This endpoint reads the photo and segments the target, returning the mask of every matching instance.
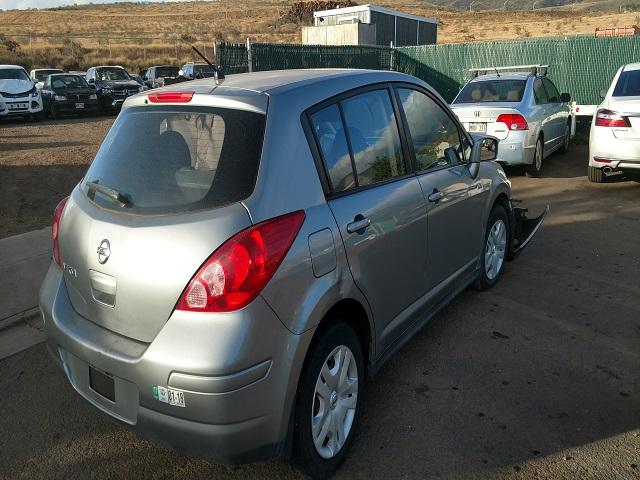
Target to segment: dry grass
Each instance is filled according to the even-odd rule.
[[[247,36],[258,42],[300,43],[300,25],[282,20],[291,2],[284,0],[246,0],[242,2],[221,0],[217,2],[198,2],[155,4],[123,4],[95,5],[44,11],[16,11],[0,12],[0,63],[15,62],[28,67],[50,66],[71,69],[84,69],[91,65],[106,63],[121,64],[134,71],[151,64],[166,63],[180,64],[195,58],[189,47],[194,43],[211,56],[214,41],[243,41]],[[490,11],[481,13],[438,8],[410,0],[387,0],[375,3],[415,14],[438,18],[441,23],[438,35],[439,43],[463,42],[561,35],[592,34],[597,26],[638,24],[638,13],[612,13],[558,8],[533,11]]]

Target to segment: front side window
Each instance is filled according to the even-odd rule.
[[[421,92],[411,89],[399,88],[398,91],[409,129],[409,133],[414,147],[417,171],[423,171],[457,164],[463,161],[464,155],[469,153],[470,145],[468,141],[463,145],[460,140],[460,133],[456,124],[443,108],[428,96]]]
[[[468,103],[481,103],[504,102],[520,102],[523,96],[526,84],[526,80],[500,80],[496,79],[494,80],[473,81],[464,86],[454,101],[453,104]]]
[[[218,108],[168,106],[164,107],[133,107],[126,109],[119,115],[100,148],[86,175],[82,188],[89,198],[104,208],[139,214],[164,214],[212,208],[240,201],[248,197],[254,188],[261,154],[265,122],[265,115],[247,111]],[[128,200],[124,206],[87,183],[92,182],[117,192]]]
[[[557,89],[553,83],[549,80],[546,77],[543,81],[548,97],[549,103],[560,103],[560,95]]]
[[[364,186],[405,175],[406,171],[397,124],[388,90],[384,89],[363,93],[346,99],[341,102],[344,115],[345,127],[349,138],[359,186]]]
[[[310,118],[315,137],[319,146],[329,178],[331,183],[332,191],[336,193],[346,190],[355,186],[355,179],[345,133],[337,104],[333,104],[311,115]]]
[[[619,97],[640,96],[640,70],[631,70],[627,71],[623,71],[620,75],[613,92],[612,96]]]
[[[533,89],[535,103],[539,105],[542,104],[549,103],[548,95],[545,89],[541,78],[537,78],[534,80]]]

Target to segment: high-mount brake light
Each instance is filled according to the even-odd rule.
[[[148,98],[151,103],[187,103],[191,101],[193,97],[194,93],[193,91],[176,91],[174,92],[164,92],[152,93],[148,95]]]
[[[631,127],[631,125],[628,118],[614,111],[606,109],[601,109],[596,112],[595,125],[603,127],[612,127],[627,128]]]
[[[70,197],[67,196],[59,202],[54,211],[52,225],[52,248],[53,258],[55,262],[58,266],[62,267],[62,261],[60,255],[59,242],[60,224],[61,218],[67,203]]]
[[[206,312],[226,312],[241,309],[255,299],[272,277],[288,252],[305,219],[305,212],[301,210],[259,223],[236,234],[224,243],[209,257],[189,283],[182,294],[176,306],[176,310]]]
[[[528,124],[525,118],[520,114],[500,114],[495,122],[502,123],[506,124],[509,130],[528,130]]]

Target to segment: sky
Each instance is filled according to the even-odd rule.
[[[0,9],[7,10],[14,9],[45,8],[56,7],[66,5],[96,3],[114,3],[119,0],[0,0]],[[143,0],[146,2],[160,1],[162,0]],[[167,0],[170,1],[185,1],[183,0]]]

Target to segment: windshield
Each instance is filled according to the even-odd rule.
[[[0,69],[0,80],[20,80],[31,81],[30,77],[25,70],[18,68],[13,69]]]
[[[162,107],[132,107],[124,110],[117,119],[101,146],[84,179],[115,191],[128,199],[126,207],[83,182],[82,189],[93,201],[105,208],[140,214],[164,214],[212,208],[244,200],[252,192],[257,174],[265,124],[265,115],[239,110],[205,107],[166,106]]]
[[[39,70],[35,72],[34,71],[35,80],[38,82],[42,82],[46,81],[47,77],[52,74],[61,73],[63,73],[63,71],[58,69],[53,69],[49,70]]]
[[[89,87],[85,79],[79,76],[75,75],[56,75],[51,77],[51,85],[53,89],[85,88],[89,88]]]
[[[495,80],[476,81],[468,83],[461,91],[456,98],[453,103],[479,103],[502,102],[521,102],[526,84],[526,80],[505,80],[493,79]]]
[[[633,70],[629,71],[623,71],[620,75],[613,92],[612,96],[615,97],[640,96],[640,70]]]
[[[98,79],[104,81],[125,80],[129,80],[131,79],[125,69],[119,68],[101,68],[97,70]]]
[[[211,78],[214,74],[214,73],[212,69],[209,65],[205,64],[196,64],[193,68],[193,75],[194,77],[199,74],[203,77],[211,76]]]
[[[174,77],[178,76],[179,69],[178,67],[174,67],[168,66],[170,67],[157,67],[156,70],[156,76],[157,78],[162,77]]]

